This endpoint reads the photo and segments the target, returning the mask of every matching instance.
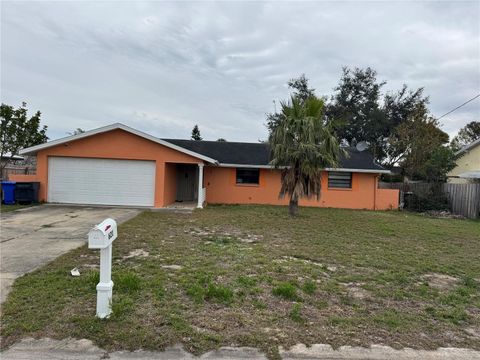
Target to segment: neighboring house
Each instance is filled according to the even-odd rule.
[[[1,180],[7,180],[10,174],[25,174],[27,170],[24,164],[24,157],[17,155],[12,155],[11,153],[7,153],[0,159],[1,163],[1,167],[2,171],[0,175]]]
[[[455,183],[461,183],[480,182],[480,138],[466,146],[465,146],[454,154],[457,156],[456,162],[457,166],[451,171],[447,174],[448,178],[448,182]]]
[[[5,154],[4,154],[2,159],[1,160],[2,162],[11,163],[15,163],[15,162],[24,160],[24,157],[19,155],[12,155],[11,153],[7,153]]]
[[[217,204],[263,204],[288,205],[288,199],[279,199],[281,171],[269,166],[269,144],[229,142],[160,139],[121,124],[114,124],[80,134],[52,141],[22,150],[20,154],[37,156],[37,173],[33,176],[16,176],[11,180],[40,181],[40,200],[55,203],[63,203],[142,206],[159,208],[168,206],[178,201],[193,202],[200,208],[206,203]],[[378,175],[389,172],[374,162],[370,153],[349,149],[349,157],[341,159],[341,167],[334,169],[326,169],[322,176],[322,191],[320,200],[312,199],[302,199],[299,205],[308,206],[368,209],[394,209],[398,207],[398,190],[378,189]]]

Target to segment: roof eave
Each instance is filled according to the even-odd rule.
[[[224,163],[219,163],[218,165],[219,167],[238,168],[250,168],[269,169],[274,169],[275,167],[271,165],[262,165],[244,164]]]
[[[391,174],[391,171],[386,169],[366,169],[346,168],[325,168],[326,171],[346,172],[368,173],[381,174]]]
[[[480,138],[478,139],[467,145],[466,145],[456,152],[455,151],[455,156],[461,155],[466,152],[478,145],[480,145]]]
[[[392,174],[390,170],[382,169],[364,169],[344,168],[326,168],[323,170],[328,171],[348,172],[367,173],[388,174]],[[269,165],[263,165],[243,164],[220,163],[217,165],[221,167],[238,168],[249,168],[270,169],[275,169],[275,166]]]

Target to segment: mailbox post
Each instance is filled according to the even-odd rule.
[[[100,282],[96,285],[97,293],[97,300],[96,315],[100,318],[105,318],[109,316],[111,312],[113,282],[111,278],[112,252],[112,243],[117,237],[117,225],[115,220],[108,218],[90,230],[88,234],[88,247],[91,249],[100,249]]]

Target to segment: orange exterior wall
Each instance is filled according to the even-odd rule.
[[[172,175],[166,175],[166,162],[185,163],[195,164],[204,162],[203,161],[188,155],[143,138],[122,130],[118,129],[63,144],[37,152],[37,173],[35,177],[35,181],[40,181],[40,191],[39,195],[40,201],[45,201],[49,198],[47,197],[48,181],[48,156],[55,156],[118,159],[141,160],[151,160],[156,161],[155,195],[154,204],[155,207],[164,207],[175,200],[171,201],[171,197],[165,197],[165,193],[172,194],[176,194],[176,187],[172,187]]]
[[[378,211],[379,210],[383,210],[398,209],[399,203],[399,190],[397,189],[377,189],[377,197],[376,202]]]
[[[174,203],[176,199],[177,171],[177,165],[173,163],[165,163],[165,175],[164,198],[164,204],[167,205]]]
[[[288,205],[288,198],[278,199],[280,188],[280,170],[260,169],[259,185],[236,185],[236,168],[212,167],[205,167],[205,182],[207,203],[244,204],[263,204]],[[302,206],[308,206],[381,210],[398,208],[398,190],[390,190],[378,189],[377,174],[361,173],[352,173],[352,189],[329,189],[327,172],[323,172],[321,197],[318,201],[314,199],[303,199],[298,203]]]
[[[33,182],[38,181],[37,179],[37,175],[27,174],[10,174],[8,177],[9,181],[22,182]]]

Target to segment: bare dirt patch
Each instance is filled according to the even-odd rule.
[[[121,259],[127,260],[125,259],[136,258],[144,258],[149,256],[149,252],[144,250],[145,249],[135,249],[127,253],[129,254],[125,256]]]
[[[222,238],[239,241],[246,243],[254,243],[263,240],[263,235],[255,234],[230,226],[224,227],[213,226],[215,227],[191,228],[183,232],[198,236],[202,239],[207,239],[207,241],[213,237]]]
[[[480,327],[469,327],[464,329],[465,333],[466,333],[470,336],[477,339],[480,339]]]
[[[453,289],[457,286],[459,282],[459,278],[443,274],[434,273],[423,275],[423,279],[427,282],[430,287],[443,291],[448,291]]]
[[[304,263],[304,264],[317,266],[324,269],[329,271],[330,272],[334,272],[338,270],[338,267],[333,265],[329,265],[309,259],[303,257],[295,256],[282,256],[282,258],[280,259],[276,259],[273,261],[278,262],[285,262],[294,261]]]
[[[451,212],[447,211],[438,211],[433,210],[429,211],[422,213],[423,215],[436,218],[446,218],[463,220],[466,219],[465,217],[461,215],[453,214]]]
[[[165,269],[176,270],[181,270],[183,267],[182,266],[173,264],[174,265],[161,265],[161,268]]]
[[[351,282],[343,285],[347,288],[348,295],[355,299],[362,300],[371,298],[371,296],[370,292],[362,288],[363,283],[359,283]]]

